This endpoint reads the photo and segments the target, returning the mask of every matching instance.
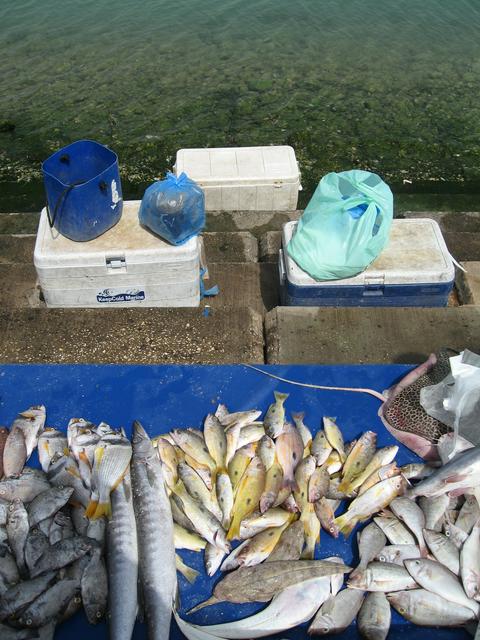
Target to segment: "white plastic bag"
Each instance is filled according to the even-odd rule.
[[[476,446],[480,444],[480,356],[466,349],[460,355],[450,358],[451,373],[439,384],[426,387],[421,390],[420,397],[420,404],[429,415],[454,429],[454,436],[452,440],[452,447],[448,457],[453,457],[456,451],[457,437],[461,436]]]

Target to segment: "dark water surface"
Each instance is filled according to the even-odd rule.
[[[182,147],[265,144],[292,144],[301,165],[306,199],[324,172],[359,167],[377,171],[397,189],[429,191],[480,191],[480,0],[209,0],[136,0],[16,0],[1,0],[0,13],[0,211],[38,208],[43,199],[39,165],[53,150],[83,136],[103,142],[119,153],[126,196],[141,195],[145,185],[173,165],[176,150]]]

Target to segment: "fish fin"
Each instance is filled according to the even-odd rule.
[[[234,518],[231,523],[230,527],[227,533],[226,539],[229,541],[233,540],[239,537],[240,531],[240,523]]]
[[[297,482],[294,476],[289,477],[284,475],[283,482],[282,481],[281,489],[289,488],[292,492],[297,492],[299,491],[299,487]]]
[[[444,480],[444,484],[447,484],[459,482],[464,480],[467,476],[464,474],[457,473],[449,477]]]
[[[305,412],[303,410],[302,412],[298,412],[296,413],[292,412],[291,415],[293,420],[303,420],[305,416]]]
[[[90,519],[95,520],[105,516],[110,520],[112,516],[111,505],[110,501],[103,503],[99,502],[92,516],[90,516]]]
[[[335,524],[344,535],[345,537],[349,536],[356,523],[355,519],[352,520],[348,515],[348,512],[336,518],[334,521]]]
[[[186,612],[188,616],[189,615],[202,609],[208,606],[210,606],[218,603],[222,601],[218,599],[214,596],[213,596],[208,599],[200,603],[188,611]]]
[[[78,458],[87,465],[91,470],[91,465],[89,459],[84,450],[78,454]]]
[[[342,480],[338,486],[338,491],[347,495],[349,490],[350,490],[350,482],[348,481]]]
[[[276,391],[274,391],[275,400],[283,404],[283,403],[289,396],[289,394],[287,393],[283,393]]]
[[[90,500],[90,501],[86,508],[85,512],[85,516],[90,519],[92,518],[96,511],[98,505],[98,501],[94,500]]]

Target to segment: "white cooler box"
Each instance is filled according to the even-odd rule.
[[[200,305],[200,264],[201,238],[195,237],[180,246],[173,246],[140,226],[138,219],[139,201],[126,201],[124,205],[121,219],[114,227],[98,238],[84,243],[72,241],[62,236],[54,229],[50,229],[45,208],[41,214],[34,255],[34,262],[46,304],[50,307],[193,307]]]
[[[206,211],[295,211],[297,207],[298,193],[301,189],[299,169],[293,148],[289,146],[266,146],[260,147],[182,149],[177,152],[176,163],[174,169],[177,176],[184,172],[202,188],[205,194]]]
[[[317,281],[304,272],[287,253],[286,248],[295,230],[297,222],[290,222],[284,225],[279,261],[282,304],[289,306],[331,306],[335,307],[358,306],[410,306],[433,307],[446,306],[453,286],[455,274],[454,266],[439,226],[433,219],[394,219],[392,223],[389,244],[373,263],[363,272],[351,278],[325,281]]]

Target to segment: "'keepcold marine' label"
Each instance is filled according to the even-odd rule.
[[[97,294],[97,301],[100,303],[113,303],[128,302],[141,301],[145,300],[145,291],[138,289],[130,289],[126,290],[118,289],[105,289]]]

